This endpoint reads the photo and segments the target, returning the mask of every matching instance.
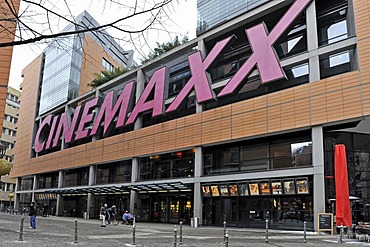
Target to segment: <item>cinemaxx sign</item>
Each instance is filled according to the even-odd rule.
[[[198,103],[203,103],[210,100],[231,95],[251,72],[256,66],[259,72],[261,83],[265,83],[284,78],[285,75],[274,50],[273,45],[312,0],[296,0],[275,26],[270,33],[266,30],[266,26],[262,23],[245,30],[253,53],[224,87],[219,94],[215,95],[207,76],[207,71],[224,51],[234,38],[234,35],[217,42],[203,61],[200,50],[188,56],[191,73],[191,77],[167,109],[164,109],[164,96],[167,68],[163,67],[155,71],[137,102],[128,117],[128,108],[134,92],[134,81],[127,82],[118,98],[115,91],[111,91],[106,94],[104,99],[97,97],[76,108],[72,118],[66,111],[60,115],[48,115],[41,123],[35,136],[34,145],[34,151],[40,152],[57,146],[62,137],[65,143],[68,143],[98,134],[98,131],[102,131],[103,136],[107,136],[111,129],[133,124],[139,115],[148,111],[152,111],[152,117],[154,117],[178,110],[183,102],[193,90]],[[92,111],[98,107],[100,111]],[[113,127],[115,117],[118,117]],[[152,91],[154,96],[149,97]]]

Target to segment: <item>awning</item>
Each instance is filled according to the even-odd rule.
[[[171,183],[158,183],[148,184],[132,185],[124,186],[126,185],[118,186],[117,185],[111,186],[94,186],[75,188],[64,188],[53,190],[48,190],[48,193],[53,193],[67,195],[65,194],[76,195],[80,194],[83,195],[90,193],[95,194],[128,194],[131,190],[140,193],[158,193],[177,192],[181,192],[192,191],[192,185],[188,184],[185,184],[181,182],[175,182]]]
[[[192,191],[192,186],[189,184],[184,184],[180,182],[174,182],[172,183],[165,183],[147,184],[135,185],[127,186],[128,189],[141,193],[159,193],[164,192],[162,193],[169,192],[183,192]]]

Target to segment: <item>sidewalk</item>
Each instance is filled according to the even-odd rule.
[[[23,241],[19,241],[20,220],[22,216],[16,215],[0,214],[0,246],[12,247],[19,246],[55,247],[68,245],[89,246],[129,246],[134,243],[133,236],[133,227],[124,225],[100,227],[100,221],[95,219],[85,220],[81,218],[77,219],[78,231],[78,243],[73,243],[75,238],[75,230],[74,226],[75,218],[67,217],[37,217],[37,229],[28,229],[29,219],[27,215],[24,220],[25,223]],[[303,231],[287,231],[269,230],[268,243],[266,243],[266,234],[264,229],[228,228],[229,238],[229,246],[274,246],[295,247],[304,245],[307,246],[329,246],[336,245],[340,236],[325,234],[320,236],[316,233],[312,232],[307,232],[307,243],[303,243]],[[152,223],[147,223],[137,222],[135,230],[135,240],[136,246],[174,246],[175,237],[174,230],[174,224]],[[208,227],[192,228],[185,224],[182,229],[182,242],[181,246],[195,246],[200,247],[223,246],[224,231],[223,227]],[[177,242],[180,242],[180,232],[179,225],[177,225]],[[356,241],[361,245],[368,245],[370,244]]]

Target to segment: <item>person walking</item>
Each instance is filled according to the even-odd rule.
[[[37,209],[35,203],[36,202],[31,202],[29,211],[30,221],[30,225],[29,229],[36,229],[36,221]]]
[[[103,204],[105,205],[101,207],[100,212],[100,219],[102,220],[101,227],[106,227],[106,223],[105,223],[107,215],[107,204]]]
[[[46,204],[44,204],[43,209],[43,217],[47,217],[48,216],[48,212],[49,206]]]

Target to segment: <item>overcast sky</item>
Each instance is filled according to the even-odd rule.
[[[196,4],[197,0],[179,0],[178,2],[174,2],[172,10],[170,12],[169,10],[170,16],[174,23],[167,22],[166,28],[171,31],[171,36],[187,34],[190,39],[195,37],[197,15],[196,10]],[[46,45],[23,45],[21,46],[15,46],[13,50],[13,55],[9,81],[9,86],[18,89],[22,81],[21,72],[23,68],[27,66],[30,62],[42,52]],[[85,0],[73,1],[70,7],[70,9],[73,15],[77,15],[86,9],[100,24],[102,24],[121,18],[123,11],[119,9],[106,7],[102,9],[103,1],[95,0],[92,1]],[[156,30],[148,36],[149,46],[154,49],[156,42],[166,42],[170,40],[170,34]],[[57,29],[62,29],[67,23],[59,23]],[[145,48],[142,52],[146,55],[149,51],[149,48]],[[124,49],[133,49],[133,47],[129,47],[125,44]],[[135,52],[137,62],[139,62],[138,57],[138,52]],[[65,1],[56,1],[62,4]],[[21,3],[21,12],[24,7]],[[111,31],[107,31],[114,36]],[[134,23],[129,25],[136,25]],[[127,0],[133,2],[133,0]]]

